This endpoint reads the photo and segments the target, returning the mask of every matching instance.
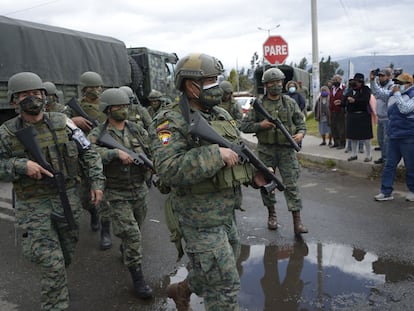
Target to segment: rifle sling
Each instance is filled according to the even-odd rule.
[[[77,227],[72,211],[70,204],[70,202],[67,196],[66,190],[65,186],[64,193],[61,191],[59,191],[59,194],[62,205],[64,214],[69,226],[71,229],[75,229]],[[62,175],[64,171],[63,168],[63,164],[62,160],[63,158],[60,150],[58,146],[58,141],[56,133],[53,127],[48,118],[44,114],[44,121],[52,135],[54,143],[56,147],[58,157],[58,161],[59,171],[60,171]],[[62,181],[65,182],[65,180]]]

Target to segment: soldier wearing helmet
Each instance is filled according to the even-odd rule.
[[[107,206],[107,202],[103,201],[98,208],[91,204],[89,198],[90,186],[86,178],[82,178],[79,191],[83,208],[90,213],[90,224],[91,230],[95,232],[101,229],[100,236],[100,247],[102,250],[106,250],[112,247],[112,241],[110,229],[110,222],[109,207]],[[81,97],[78,101],[80,106],[86,113],[90,117],[95,120],[102,122],[106,119],[106,115],[99,110],[100,98],[102,91],[103,82],[102,78],[98,73],[91,71],[86,71],[80,77],[79,86],[81,90]],[[87,134],[89,133],[93,126],[91,122],[83,117],[78,115],[75,111],[68,107],[65,112],[72,120],[80,128]]]
[[[222,81],[219,85],[223,93],[222,100],[218,107],[220,107],[226,110],[232,117],[235,120],[237,128],[241,127],[240,126],[243,115],[241,107],[237,104],[233,97],[233,88],[232,84],[228,81]]]
[[[128,268],[131,274],[136,294],[140,298],[144,299],[152,297],[152,290],[144,281],[141,264],[142,254],[142,248],[140,228],[145,218],[147,207],[148,188],[145,182],[149,173],[145,167],[134,163],[130,154],[122,150],[109,148],[99,142],[99,138],[104,134],[109,134],[114,140],[128,149],[136,153],[148,153],[148,134],[142,126],[127,120],[130,103],[130,99],[124,90],[112,88],[104,91],[101,96],[100,111],[107,115],[107,120],[92,130],[88,137],[93,145],[100,154],[102,158],[106,180],[105,195],[108,202],[114,234],[122,240],[121,249],[124,263]]]
[[[70,227],[67,215],[72,215],[76,225],[78,222],[81,209],[81,203],[78,197],[76,185],[80,177],[79,158],[85,163],[83,167],[91,181],[92,186],[89,200],[98,205],[103,196],[104,180],[100,155],[93,150],[81,131],[64,114],[56,112],[44,112],[45,96],[45,87],[37,74],[30,72],[21,72],[10,77],[8,83],[8,96],[11,103],[19,107],[20,115],[5,122],[0,128],[0,179],[13,183],[17,203],[15,213],[17,222],[24,232],[22,241],[23,255],[41,268],[41,310],[66,310],[69,306],[69,298],[66,271],[66,267],[71,263],[79,233],[77,229]],[[28,150],[16,134],[33,127],[36,135],[29,133],[24,134],[28,141],[38,145],[40,154],[49,162],[50,167],[44,168],[37,161],[37,157]],[[67,198],[62,201],[53,178],[58,174],[63,176]]]
[[[121,90],[125,92],[129,98],[130,102],[129,110],[128,115],[128,120],[132,122],[138,123],[141,127],[142,125],[147,131],[152,121],[152,119],[146,108],[142,106],[137,97],[131,88],[127,86],[121,86],[120,89]]]
[[[161,109],[165,108],[165,100],[163,94],[157,90],[153,89],[149,94],[148,97],[149,103],[150,101],[150,106],[148,107],[148,111],[152,119]]]
[[[102,92],[103,86],[103,82],[102,77],[97,73],[92,71],[88,71],[81,74],[80,79],[79,86],[81,90],[81,97],[79,100],[79,105],[87,114],[90,118],[103,122],[106,116],[99,111],[99,107],[100,97]],[[74,110],[68,109],[67,115],[72,118],[73,122],[82,129],[85,133],[89,133],[93,126],[91,122],[84,118],[78,115]]]
[[[178,310],[190,310],[190,296],[193,292],[203,297],[206,310],[234,310],[238,309],[237,294],[241,285],[235,263],[240,251],[240,240],[234,220],[234,210],[241,205],[241,184],[250,182],[253,172],[249,164],[238,164],[238,155],[230,149],[223,148],[192,136],[188,132],[192,114],[197,114],[206,119],[220,135],[235,143],[239,143],[241,138],[232,118],[228,112],[218,106],[222,98],[222,92],[217,82],[217,77],[223,73],[223,66],[219,60],[209,55],[194,53],[186,56],[178,61],[175,72],[175,87],[182,92],[179,103],[169,105],[167,109],[161,110],[154,118],[150,130],[151,152],[157,172],[163,185],[172,188],[165,207],[166,213],[176,225],[169,229],[176,234],[178,249],[182,251],[180,242],[182,237],[186,243],[186,252],[192,263],[187,279],[181,282],[172,284],[167,287],[167,295],[175,301]],[[208,277],[202,268],[207,265],[211,267]],[[217,253],[221,260],[215,261]]]
[[[49,81],[47,82],[43,82],[43,85],[46,92],[46,98],[45,111],[49,112],[51,111],[65,113],[66,109],[64,105],[59,103],[59,100],[58,91],[54,83]]]
[[[246,133],[256,133],[258,141],[258,150],[260,159],[269,167],[274,169],[278,168],[280,172],[283,182],[286,186],[284,193],[288,209],[293,214],[294,234],[298,235],[309,232],[301,222],[300,211],[302,208],[302,202],[297,182],[299,175],[299,163],[294,150],[280,130],[271,122],[262,115],[254,110],[251,110],[242,122],[241,130]],[[270,68],[265,71],[262,78],[266,91],[263,100],[263,106],[274,118],[278,118],[297,143],[301,142],[306,132],[306,125],[302,114],[299,107],[293,99],[282,93],[285,76],[281,70],[277,68]],[[278,228],[276,212],[276,201],[274,193],[269,194],[261,190],[262,201],[268,210],[268,220],[267,225],[269,230],[275,230]]]

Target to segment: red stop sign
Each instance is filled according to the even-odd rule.
[[[280,36],[271,36],[264,42],[263,47],[263,54],[265,59],[271,64],[283,64],[288,56],[288,45],[286,41]]]

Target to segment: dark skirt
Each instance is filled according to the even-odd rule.
[[[372,124],[371,115],[366,111],[362,111],[360,112],[348,112],[346,117],[347,131],[347,136],[346,134],[347,139],[358,140],[364,140],[373,138]]]

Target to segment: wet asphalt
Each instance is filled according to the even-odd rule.
[[[294,238],[292,219],[281,193],[277,193],[277,212],[280,225],[277,231],[269,231],[266,227],[266,213],[257,190],[243,187],[243,211],[237,211],[237,220],[241,235],[242,252],[237,265],[242,279],[239,300],[241,310],[410,310],[414,307],[414,247],[411,240],[414,235],[414,202],[406,202],[404,198],[406,187],[397,183],[393,201],[380,203],[373,200],[373,196],[378,192],[380,181],[362,177],[356,177],[339,170],[322,167],[302,168],[300,183],[303,202],[302,220],[311,231],[300,240]],[[144,255],[143,263],[144,275],[154,291],[155,298],[149,301],[142,301],[134,296],[129,273],[122,263],[119,251],[119,240],[115,237],[112,249],[103,252],[99,248],[99,233],[89,230],[88,215],[84,213],[81,220],[81,231],[74,262],[68,269],[68,274],[71,302],[70,311],[143,310],[175,310],[173,302],[166,297],[165,289],[168,284],[184,278],[186,259],[176,262],[177,255],[174,245],[169,242],[169,233],[164,221],[163,204],[165,197],[155,189],[150,190],[150,209],[142,231]],[[22,257],[20,247],[20,230],[14,227],[9,198],[10,184],[0,184],[0,311],[39,311],[39,269]],[[204,310],[202,299],[192,294],[192,306],[194,310]]]

